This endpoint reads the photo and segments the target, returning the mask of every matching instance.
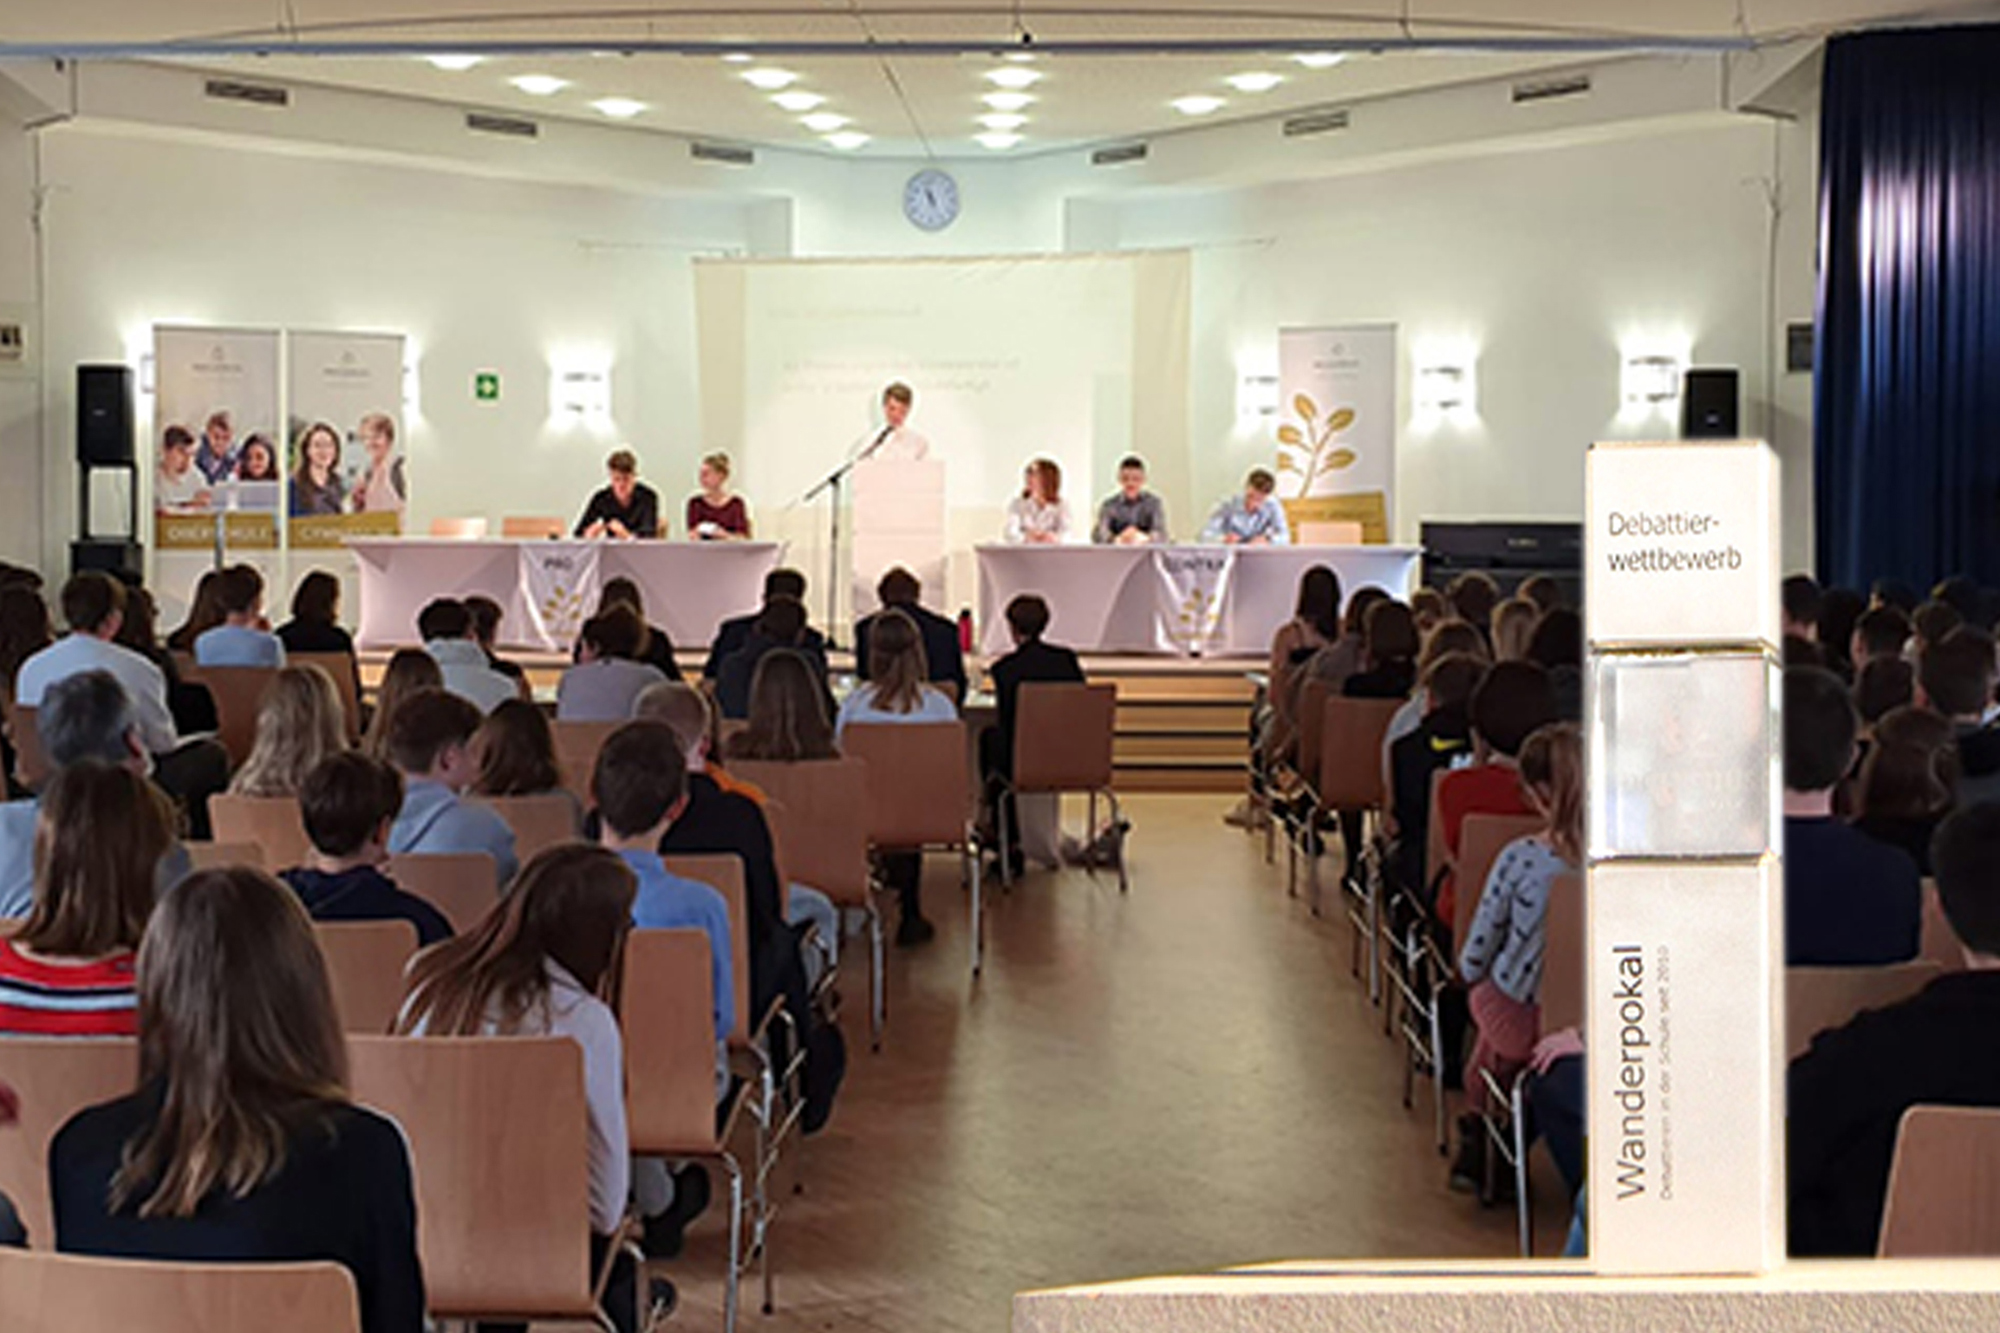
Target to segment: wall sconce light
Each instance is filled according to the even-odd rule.
[[[557,412],[581,418],[607,418],[611,415],[610,372],[604,369],[571,367],[556,369],[550,398]]]
[[[1277,375],[1245,374],[1239,377],[1237,412],[1239,417],[1263,417],[1276,415],[1279,409],[1280,381]]]
[[[1665,411],[1680,397],[1684,365],[1682,358],[1664,354],[1628,355],[1624,361],[1621,387],[1623,400],[1627,408],[1643,411]]]
[[[1472,367],[1464,364],[1440,364],[1419,367],[1416,374],[1415,397],[1417,410],[1421,415],[1448,416],[1477,416],[1476,388]]]
[[[157,375],[157,362],[154,353],[148,352],[140,356],[139,369],[140,392],[145,395],[152,395],[156,393]]]
[[[421,415],[420,406],[419,381],[417,366],[413,363],[405,363],[402,368],[401,400],[406,417],[416,417]]]

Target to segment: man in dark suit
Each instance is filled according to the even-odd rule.
[[[806,624],[806,612],[799,600],[783,595],[772,597],[739,647],[721,662],[715,685],[715,702],[726,719],[739,720],[748,719],[757,666],[768,653],[787,648],[801,654],[820,682],[829,718],[838,710],[828,689],[823,645]]]
[[[930,683],[953,685],[962,704],[967,692],[967,680],[956,622],[920,606],[921,582],[909,571],[898,566],[887,571],[878,582],[877,593],[883,610],[900,610],[914,622],[921,633]],[[871,626],[881,612],[862,618],[855,626],[855,659],[858,678],[869,680],[869,647]]]
[[[704,678],[715,682],[721,674],[722,664],[748,641],[762,612],[756,612],[726,620],[719,627],[703,671]],[[778,568],[767,573],[763,590],[763,603],[767,608],[774,597],[788,597],[804,604],[808,584],[803,574],[794,569]],[[823,677],[826,671],[826,643],[820,632],[808,626],[798,648],[814,660]]]
[[[981,767],[986,784],[989,808],[997,815],[1000,796],[999,781],[1012,775],[1017,703],[1021,685],[1035,682],[1080,683],[1086,679],[1077,655],[1070,649],[1044,643],[1042,638],[1052,617],[1047,602],[1039,595],[1025,594],[1012,599],[1005,612],[1016,650],[992,664],[990,671],[997,699],[997,727],[982,734],[980,742]],[[1010,810],[1008,822],[1011,843],[1005,851],[1018,874],[1022,864],[1018,816]]]

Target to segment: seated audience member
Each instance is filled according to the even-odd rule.
[[[177,732],[183,735],[217,731],[219,724],[214,698],[208,686],[202,682],[184,679],[175,655],[162,646],[157,635],[157,604],[149,591],[139,585],[126,588],[126,607],[114,642],[138,653],[158,667],[166,683],[168,704]]]
[[[0,585],[0,693],[8,700],[13,699],[15,678],[22,661],[52,644],[54,637],[48,609],[39,592],[25,585]],[[18,782],[16,741],[7,728],[0,727],[0,783],[8,797],[24,794],[25,788]]]
[[[473,637],[484,655],[489,668],[515,681],[522,697],[526,697],[525,676],[523,668],[518,664],[497,656],[496,649],[498,629],[504,618],[504,610],[496,600],[481,594],[475,594],[462,599],[471,620]]]
[[[1347,678],[1363,669],[1366,645],[1365,627],[1368,615],[1375,605],[1390,600],[1387,592],[1371,585],[1355,590],[1348,599],[1342,618],[1342,633],[1334,643],[1315,652],[1295,675],[1291,686],[1296,695],[1308,680],[1323,682],[1331,695],[1342,695]]]
[[[1907,616],[1913,614],[1923,599],[1916,588],[1904,580],[1893,578],[1880,578],[1871,583],[1869,595],[1869,607],[1874,608],[1887,606],[1900,610]]]
[[[1072,525],[1068,503],[1061,496],[1062,473],[1059,465],[1052,459],[1039,458],[1030,462],[1025,469],[1023,490],[1007,506],[1003,540],[1010,544],[1052,545],[1067,542]]]
[[[1463,822],[1471,814],[1513,816],[1533,814],[1522,789],[1517,757],[1526,739],[1538,729],[1557,720],[1553,693],[1547,672],[1530,662],[1495,662],[1471,696],[1470,713],[1474,744],[1473,764],[1450,773],[1438,783],[1435,815],[1441,822],[1442,845],[1450,858],[1458,856]],[[1437,891],[1435,919],[1448,935],[1455,919],[1457,887],[1453,875],[1446,873]]]
[[[1488,667],[1484,660],[1471,652],[1461,651],[1439,655],[1426,669],[1420,694],[1422,713],[1416,728],[1390,745],[1388,764],[1389,830],[1393,839],[1388,863],[1391,876],[1399,886],[1428,900],[1436,887],[1424,883],[1432,787],[1435,774],[1472,762],[1474,749],[1470,711],[1472,698]]]
[[[294,653],[342,653],[352,657],[355,651],[352,636],[339,623],[341,585],[338,578],[325,570],[313,570],[303,577],[295,590],[290,606],[290,619],[275,631],[287,652]]]
[[[280,878],[297,894],[315,921],[406,920],[416,929],[420,948],[450,937],[453,932],[448,920],[429,902],[400,888],[381,868],[387,863],[389,835],[404,801],[403,781],[394,767],[356,752],[335,753],[310,771],[299,793],[299,804],[312,850],[304,865],[284,871]]]
[[[1785,923],[1788,965],[1861,966],[1906,961],[1918,953],[1921,904],[1917,866],[1906,853],[1876,841],[1833,817],[1834,791],[1852,767],[1856,756],[1858,720],[1844,685],[1824,668],[1794,667],[1784,674]]]
[[[1291,751],[1295,743],[1295,720],[1291,711],[1296,699],[1295,676],[1316,652],[1333,644],[1339,638],[1341,589],[1337,573],[1327,565],[1313,565],[1300,575],[1293,617],[1275,631],[1270,647],[1268,679],[1250,719],[1252,790],[1223,819],[1233,827],[1262,828],[1268,817],[1265,804],[1259,798],[1269,790],[1272,765]]]
[[[871,632],[884,616],[894,611],[902,614],[915,624],[921,635],[927,671],[925,679],[931,683],[952,685],[960,702],[967,696],[968,684],[956,621],[921,606],[922,585],[912,572],[898,566],[887,571],[877,583],[877,593],[882,609],[858,621],[855,627],[855,659],[857,675],[864,682],[871,678]]]
[[[1416,684],[1416,659],[1419,647],[1413,615],[1407,606],[1391,599],[1377,602],[1367,610],[1363,632],[1363,668],[1348,676],[1341,686],[1341,695],[1351,698],[1406,700]]]
[[[224,615],[218,598],[222,570],[212,569],[199,576],[187,615],[183,623],[167,636],[166,645],[172,651],[192,654],[195,640],[203,633],[223,623]]]
[[[644,624],[628,605],[614,604],[584,623],[577,643],[577,664],[564,671],[558,686],[557,720],[562,721],[615,722],[630,719],[636,697],[647,687],[667,680],[663,673],[639,660],[647,631]]]
[[[1949,634],[1963,625],[1963,618],[1957,610],[1948,603],[1929,601],[1919,606],[1911,615],[1913,635],[1919,656],[1926,649],[1940,642]]]
[[[197,665],[204,667],[282,667],[285,663],[284,643],[263,624],[264,579],[253,566],[239,564],[220,571],[215,595],[223,616],[222,622],[196,637],[193,650]]]
[[[703,670],[704,678],[711,681],[718,679],[722,664],[746,644],[762,614],[761,610],[726,620],[719,626]],[[807,583],[804,575],[795,569],[777,567],[765,576],[762,595],[763,605],[767,607],[775,598],[790,598],[804,605],[807,597]],[[804,632],[803,652],[816,661],[819,674],[825,676],[825,641],[818,631],[809,627]]]
[[[29,1243],[29,1235],[15,1207],[4,1192],[0,1192],[0,1246],[12,1249],[26,1249]],[[18,1092],[4,1082],[0,1082],[0,1129],[8,1128],[18,1121],[20,1104]]]
[[[164,898],[153,913],[138,959],[139,1089],[124,1098],[80,1112],[61,1129],[50,1146],[50,1178],[57,1248],[67,1253],[176,1262],[338,1262],[355,1278],[362,1333],[419,1333],[425,1326],[425,1294],[417,1247],[411,1163],[403,1134],[392,1121],[351,1103],[346,1091],[346,1051],[322,958],[304,912],[292,894],[260,871],[236,867],[200,872]]]
[[[1976,580],[1962,574],[1948,577],[1935,585],[1930,594],[1931,600],[1949,605],[1959,613],[1963,624],[1990,633],[1994,628],[1995,609],[1987,593]]]
[[[806,657],[795,651],[783,650],[765,655],[754,676],[747,725],[730,743],[728,758],[789,764],[839,758],[833,727],[825,709],[824,692]]]
[[[1821,646],[1815,641],[1795,635],[1785,635],[1781,647],[1781,661],[1784,668],[1807,667],[1827,669],[1827,657]]]
[[[1936,828],[1953,806],[1957,759],[1948,722],[1926,711],[1908,707],[1894,710],[1884,737],[1877,737],[1863,760],[1855,794],[1857,813],[1853,826],[1874,839],[1907,852],[1923,876],[1931,875],[1930,845]]]
[[[1817,642],[1819,621],[1823,604],[1823,592],[1817,580],[1807,574],[1796,574],[1783,579],[1781,586],[1781,627],[1784,636]]]
[[[1485,571],[1474,570],[1464,572],[1453,578],[1444,592],[1455,615],[1473,625],[1486,638],[1490,649],[1493,611],[1502,599],[1498,583]]]
[[[1851,655],[1854,627],[1867,608],[1867,601],[1860,593],[1848,588],[1835,586],[1823,590],[1816,637],[1832,668],[1845,679],[1852,680],[1859,664]]]
[[[273,678],[260,706],[252,751],[230,785],[231,794],[255,797],[296,797],[305,778],[323,759],[346,750],[344,709],[330,677],[317,665],[285,667]]]
[[[1559,723],[1541,728],[1523,744],[1519,758],[1522,789],[1535,816],[1543,822],[1541,831],[1508,844],[1493,864],[1458,955],[1459,974],[1470,986],[1468,1000],[1477,1035],[1464,1080],[1469,1117],[1460,1121],[1461,1147],[1450,1177],[1455,1188],[1476,1189],[1483,1183],[1487,1140],[1480,1114],[1494,1110],[1483,1071],[1504,1089],[1525,1066],[1540,1036],[1539,994],[1548,903],[1556,878],[1579,869],[1583,862],[1584,787],[1581,731],[1575,724]]]
[[[1559,582],[1552,576],[1545,574],[1535,574],[1524,580],[1516,591],[1516,596],[1531,602],[1539,616],[1558,609],[1568,609],[1567,599]]]
[[[1428,635],[1431,629],[1451,615],[1449,606],[1441,592],[1432,588],[1420,588],[1411,594],[1410,604],[1420,635]]]
[[[607,457],[608,484],[593,494],[575,526],[573,535],[580,538],[625,540],[664,538],[667,534],[665,525],[660,521],[658,494],[650,486],[637,480],[637,458],[631,450],[620,448]]]
[[[1853,692],[1857,710],[1864,729],[1871,728],[1888,712],[1912,704],[1915,698],[1916,671],[1910,662],[1899,657],[1877,657],[1863,661],[1856,675]]]
[[[493,857],[499,884],[504,891],[518,869],[513,831],[489,806],[463,796],[477,774],[469,746],[482,721],[478,710],[459,696],[438,689],[414,693],[399,706],[390,721],[387,736],[388,759],[407,783],[403,803],[390,835],[389,850],[396,854],[486,853]]]
[[[521,797],[561,793],[576,803],[566,787],[549,719],[537,704],[518,699],[504,702],[483,720],[471,744],[477,773],[469,790],[475,795],[487,797]],[[581,828],[582,809],[576,808],[577,828]]]
[[[1790,1253],[1795,1257],[1874,1256],[1883,1207],[1902,1115],[1918,1104],[2000,1108],[2000,804],[1984,803],[1959,810],[1940,826],[1932,849],[1942,910],[1965,952],[1967,969],[1942,976],[1909,1000],[1861,1014],[1841,1029],[1822,1034],[1791,1065],[1788,1082],[1787,1171]]]
[[[1532,602],[1518,596],[1501,601],[1493,610],[1490,621],[1490,637],[1496,660],[1525,660],[1530,639],[1542,613]]]
[[[597,613],[601,616],[619,605],[629,609],[645,631],[638,660],[654,667],[668,680],[683,680],[684,676],[678,664],[674,644],[664,629],[647,621],[642,591],[634,580],[619,575],[606,581],[601,592]]]
[[[1092,536],[1093,543],[1126,545],[1163,544],[1170,541],[1165,506],[1160,497],[1146,489],[1147,472],[1145,461],[1136,455],[1128,455],[1119,462],[1118,473],[1119,489],[1101,503]]]
[[[32,912],[10,933],[0,932],[0,1033],[40,1036],[129,1036],[135,1032],[134,960],[154,899],[158,866],[173,844],[171,806],[144,777],[121,766],[86,760],[66,766],[51,782],[41,804],[36,840],[37,875]]]
[[[177,732],[168,704],[165,680],[158,667],[139,654],[114,642],[122,621],[126,599],[124,586],[106,574],[90,571],[75,575],[63,586],[63,615],[70,628],[65,637],[23,662],[16,679],[16,704],[39,709],[48,686],[81,672],[102,670],[114,676],[133,704],[140,738],[153,759],[153,779],[185,806],[194,838],[209,837],[208,797],[226,787],[229,773],[228,755],[216,740],[205,738],[183,741]]]
[[[1020,689],[1027,683],[1082,683],[1086,679],[1076,652],[1043,640],[1052,616],[1047,602],[1037,594],[1022,594],[1011,600],[1004,611],[1015,650],[993,663],[989,669],[996,695],[996,725],[980,734],[979,746],[982,778],[987,790],[986,805],[997,821],[1001,795],[1001,783],[1012,776]],[[1024,865],[1020,844],[1020,821],[1017,815],[1007,820],[1010,845],[1000,850],[1018,871]]]
[[[1962,626],[1922,649],[1917,666],[1918,702],[1952,722],[1959,756],[1958,799],[1963,804],[2000,799],[2000,726],[1985,721],[1993,699],[1996,664],[1994,639],[1982,631]]]
[[[388,759],[387,738],[389,721],[405,699],[422,690],[440,690],[444,688],[442,672],[434,658],[424,651],[406,648],[397,650],[391,657],[377,690],[376,703],[362,742],[362,750],[376,759]]]
[[[1850,641],[1850,659],[1859,671],[1870,661],[1883,658],[1900,659],[1913,632],[1909,616],[1894,606],[1876,606],[1868,609],[1857,619]]]
[[[1584,652],[1582,621],[1576,611],[1566,607],[1558,607],[1543,614],[1532,629],[1525,657],[1548,670],[1557,701],[1558,715],[1563,720],[1581,723],[1583,707],[1582,671]]]
[[[740,647],[723,662],[716,681],[715,700],[725,718],[740,720],[747,716],[750,686],[758,664],[766,653],[782,649],[798,651],[817,667],[823,686],[826,678],[824,653],[812,651],[815,633],[808,627],[805,606],[795,599],[781,596],[771,600]],[[829,694],[829,713],[833,711]]]
[[[1276,479],[1266,468],[1258,467],[1248,472],[1242,493],[1221,502],[1212,513],[1202,533],[1203,542],[1229,545],[1289,545],[1291,537],[1283,505],[1274,496]]]
[[[472,616],[461,601],[442,597],[427,604],[419,614],[418,627],[426,652],[438,663],[446,690],[473,703],[484,714],[508,698],[523,697],[523,682],[491,668],[485,652],[473,636]]]
[[[1393,717],[1385,733],[1383,751],[1385,766],[1395,743],[1413,732],[1432,706],[1426,699],[1421,685],[1428,679],[1429,668],[1448,653],[1463,653],[1472,656],[1483,666],[1491,663],[1487,640],[1474,626],[1455,617],[1446,617],[1425,634],[1416,664],[1416,677],[1419,687]]]
[[[729,454],[715,451],[702,458],[698,471],[699,492],[688,499],[685,512],[686,529],[690,539],[700,541],[748,539],[752,536],[752,526],[746,503],[740,495],[731,494],[728,488],[732,467]]]

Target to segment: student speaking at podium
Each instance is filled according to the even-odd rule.
[[[584,538],[649,539],[661,536],[658,495],[652,488],[637,480],[637,458],[630,449],[618,449],[606,460],[610,484],[593,494],[574,531],[575,536]]]
[[[864,443],[859,456],[864,458],[900,461],[919,461],[930,457],[930,444],[926,437],[908,427],[907,422],[913,407],[914,393],[906,383],[894,382],[884,388],[881,401],[884,425]]]

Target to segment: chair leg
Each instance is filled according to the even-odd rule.
[[[1010,890],[1013,883],[1011,864],[1011,849],[1013,845],[1012,821],[1009,815],[1009,810],[1015,799],[1011,786],[1003,786],[996,802],[997,808],[996,821],[998,828],[998,857],[1000,862],[1003,890]]]
[[[1440,1156],[1449,1156],[1449,1140],[1447,1128],[1446,1094],[1443,1082],[1443,1061],[1445,1057],[1442,1033],[1440,995],[1434,990],[1429,1008],[1430,1043],[1433,1055],[1431,1072],[1434,1093],[1435,1136]]]
[[[984,925],[983,900],[983,872],[976,844],[968,842],[971,890],[971,920],[970,924],[971,973],[975,982],[980,978],[983,966]]]
[[[1115,792],[1107,790],[1104,794],[1108,804],[1113,828],[1118,831],[1113,841],[1117,859],[1120,894],[1129,893],[1129,877],[1122,807]],[[1095,806],[1095,798],[1093,794],[1093,813]]]
[[[1514,1149],[1514,1167],[1521,1256],[1525,1259],[1533,1258],[1533,1233],[1532,1203],[1528,1189],[1528,1149],[1524,1103],[1525,1073],[1516,1077],[1511,1090],[1510,1104]]]
[[[870,942],[871,1044],[874,1051],[880,1053],[886,1017],[886,1002],[884,972],[885,963],[884,934],[880,910],[871,902],[868,907]]]
[[[720,1159],[730,1178],[730,1208],[728,1254],[728,1266],[726,1275],[724,1333],[735,1333],[738,1317],[739,1291],[742,1262],[742,1231],[744,1196],[742,1169],[731,1154],[723,1153]]]

